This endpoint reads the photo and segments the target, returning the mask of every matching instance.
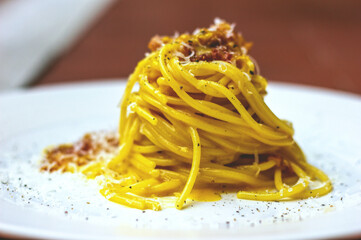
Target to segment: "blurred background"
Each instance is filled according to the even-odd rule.
[[[163,0],[125,0],[121,1],[109,0],[0,0],[0,91],[20,87],[33,87],[51,84],[97,81],[110,78],[114,80],[127,77],[147,51],[148,40],[155,34],[172,35],[176,32],[191,32],[198,27],[208,27],[216,16],[236,24],[236,30],[242,33],[245,38],[255,44],[250,53],[258,62],[263,76],[272,81],[286,82],[318,86],[361,94],[361,1],[287,1],[275,0],[271,1],[231,0],[214,1],[198,0],[167,1]]]

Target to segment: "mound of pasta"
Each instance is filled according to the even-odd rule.
[[[332,186],[326,174],[307,163],[304,154],[293,138],[294,131],[290,123],[277,117],[264,102],[267,82],[261,75],[254,61],[248,54],[251,44],[238,33],[234,31],[234,26],[216,18],[215,24],[207,28],[198,29],[192,34],[184,34],[177,36],[154,36],[149,43],[150,52],[138,65],[128,81],[120,106],[119,133],[98,133],[88,134],[75,144],[66,144],[46,149],[41,169],[45,171],[59,171],[81,172],[90,178],[97,178],[101,183],[101,194],[111,201],[138,209],[160,210],[163,197],[170,196],[175,208],[180,209],[187,205],[187,200],[218,200],[223,189],[227,188],[237,192],[237,197],[241,199],[268,201],[300,199],[325,195],[332,190]]]

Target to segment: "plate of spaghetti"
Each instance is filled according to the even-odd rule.
[[[360,96],[333,91],[297,85],[268,82],[249,53],[252,44],[235,31],[233,24],[218,19],[208,28],[196,29],[193,33],[173,36],[154,36],[148,44],[150,51],[137,65],[127,81],[106,81],[90,84],[76,84],[4,93],[0,95],[1,124],[0,145],[0,232],[22,236],[46,238],[52,237],[73,238],[125,237],[139,239],[175,236],[182,237],[216,239],[245,237],[254,238],[313,238],[346,236],[360,234],[361,208],[361,154],[359,146],[361,103]]]

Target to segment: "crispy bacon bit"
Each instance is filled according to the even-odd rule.
[[[118,138],[114,134],[110,133],[89,133],[84,135],[82,139],[77,142],[73,144],[65,144],[46,150],[45,155],[42,162],[41,170],[51,172],[59,170],[64,171],[62,172],[69,171],[74,165],[78,166],[82,166],[92,161],[96,160],[98,156],[102,153],[112,153],[117,149],[118,145]]]
[[[232,58],[232,53],[228,52],[226,47],[224,46],[218,46],[220,47],[212,48],[212,49],[210,53],[203,54],[199,55],[196,55],[190,58],[190,61],[194,62],[203,61],[210,61],[217,60],[230,62]]]
[[[153,37],[152,38],[148,44],[148,48],[152,51],[156,51],[157,50],[164,44],[171,42],[173,39],[171,37],[165,36],[162,37],[158,35],[157,35]]]
[[[157,49],[161,47],[162,43],[163,43],[160,36],[157,35],[153,37],[152,38],[148,44],[148,48],[152,51],[156,51]]]
[[[180,43],[179,51],[177,55],[181,61],[193,61],[191,62],[205,61],[209,62],[215,60],[225,61],[233,64],[238,67],[242,67],[239,60],[244,54],[245,56],[252,45],[253,44],[245,41],[241,34],[237,33],[234,29],[234,24],[229,24],[226,22],[216,18],[215,24],[207,28],[198,29],[192,34],[183,34],[179,36],[171,37],[164,37],[156,36],[152,38],[148,45],[149,49],[152,51],[156,51],[164,44],[171,42]],[[185,57],[187,56],[192,56],[189,58]]]

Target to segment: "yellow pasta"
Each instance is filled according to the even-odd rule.
[[[74,146],[63,146],[47,150],[43,170],[55,170],[74,171],[74,163],[78,165],[81,172],[90,178],[101,176],[103,180],[101,194],[111,201],[133,208],[161,210],[161,197],[168,196],[174,197],[174,208],[181,209],[187,206],[187,199],[192,198],[192,192],[199,194],[203,191],[217,191],[221,185],[238,191],[237,197],[241,199],[265,201],[288,200],[323,196],[332,190],[332,185],[326,174],[307,163],[304,154],[293,138],[294,131],[290,123],[277,117],[264,102],[267,84],[266,79],[259,75],[253,61],[247,53],[251,45],[226,22],[219,21],[209,28],[199,29],[192,34],[185,34],[175,37],[154,37],[149,44],[151,52],[140,62],[129,79],[120,106],[119,137],[109,138],[91,154],[81,155]],[[93,147],[97,146],[94,142],[88,143],[89,137],[79,143],[85,149],[84,142]],[[311,181],[318,182],[319,187],[313,189],[309,186]],[[140,85],[138,91],[132,91],[136,84]],[[98,152],[107,153],[106,157]],[[70,151],[73,157],[66,155]]]

